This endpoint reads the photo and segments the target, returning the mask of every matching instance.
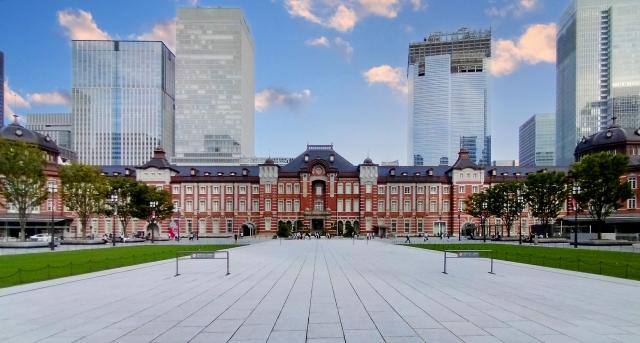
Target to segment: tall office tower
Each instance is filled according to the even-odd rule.
[[[535,114],[522,124],[519,129],[519,162],[521,166],[555,166],[555,142],[556,136],[555,123],[555,113],[545,113],[543,114]]]
[[[175,55],[160,41],[91,41],[73,40],[72,45],[72,108],[74,127],[73,143],[80,162],[96,165],[140,165],[146,162],[152,157],[154,148],[161,146],[169,153],[174,149],[175,69]]]
[[[408,66],[409,90],[408,150],[409,154],[408,161],[416,165],[446,165],[455,162],[460,148],[466,148],[469,152],[470,159],[479,164],[489,165],[491,158],[491,142],[488,103],[488,76],[487,67],[491,52],[491,30],[479,30],[475,31],[462,28],[456,32],[448,33],[434,32],[420,42],[411,43],[409,47]]]
[[[0,119],[0,127],[3,127],[4,123],[4,115],[5,117],[4,108],[4,56],[2,51],[0,51]]]
[[[26,128],[50,137],[55,141],[58,146],[68,149],[72,149],[73,120],[71,113],[30,113],[26,115]]]
[[[556,164],[561,165],[570,165],[574,160],[574,149],[580,140],[611,124],[614,116],[620,119],[617,123],[625,126],[640,127],[639,97],[640,93],[640,26],[637,21],[640,16],[640,0],[573,0],[561,19],[557,38],[556,133]]]
[[[176,34],[178,54],[176,68],[176,148],[173,162],[177,164],[215,164],[238,163],[241,157],[254,157],[254,47],[249,28],[240,9],[224,8],[178,8]]]

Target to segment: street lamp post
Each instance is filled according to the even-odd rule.
[[[461,240],[461,214],[462,210],[460,207],[458,210],[458,216],[459,230],[459,234],[458,236],[460,242]]]
[[[110,200],[111,205],[112,203],[112,207],[114,210],[114,221],[112,227],[112,246],[116,247],[116,228],[118,220],[117,209],[118,197],[119,196],[115,193],[111,195]]]
[[[485,225],[487,213],[487,204],[486,200],[482,202],[482,227],[483,239],[483,243],[486,243],[486,236]]]
[[[151,211],[150,221],[151,225],[151,242],[153,245],[155,237],[155,235],[154,237],[155,229],[155,210],[158,204],[158,202],[156,201],[151,201],[149,204]]]
[[[579,205],[576,196],[580,194],[581,190],[579,183],[576,181],[574,181],[573,190],[574,213],[574,248],[578,248],[578,217]]]
[[[54,220],[55,204],[55,193],[57,190],[57,184],[53,182],[49,184],[48,189],[51,199],[51,225],[50,223],[51,231],[50,248],[52,251],[55,250],[55,243],[54,239],[55,233],[55,224]]]
[[[520,211],[519,214],[519,245],[522,245],[522,211]],[[518,198],[519,208],[521,210],[523,206],[521,205],[524,204],[524,198],[522,193],[519,189],[517,194]]]

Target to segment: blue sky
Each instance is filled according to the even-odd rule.
[[[239,7],[244,11],[252,31],[255,44],[256,88],[258,110],[256,114],[256,155],[294,156],[300,153],[307,143],[318,144],[333,143],[337,151],[356,164],[369,155],[375,162],[397,160],[406,163],[407,118],[406,67],[408,44],[434,31],[454,31],[463,26],[471,29],[492,27],[494,55],[490,85],[490,110],[492,118],[493,159],[518,159],[518,126],[534,113],[555,111],[555,24],[568,4],[568,0],[261,0],[236,1],[116,0],[90,1],[0,0],[0,49],[5,53],[5,77],[9,81],[4,102],[17,114],[48,111],[68,111],[68,95],[71,85],[70,37],[110,37],[116,39],[163,39],[170,47],[174,47],[173,24],[177,6],[210,6]]]

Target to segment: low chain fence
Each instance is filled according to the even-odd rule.
[[[37,268],[17,268],[14,272],[4,275],[0,275],[0,288],[10,286],[71,276],[139,264],[171,258],[175,252],[163,252],[140,254],[134,254],[127,256],[120,256],[112,258],[94,259],[90,259],[83,262],[71,262],[59,265],[51,264]]]

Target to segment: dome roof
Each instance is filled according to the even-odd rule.
[[[19,123],[15,122],[0,129],[0,139],[4,139],[9,140],[22,142],[35,145],[42,149],[50,152],[59,153],[58,147],[54,140],[37,132],[28,129],[22,126]]]
[[[264,163],[265,164],[269,165],[273,165],[275,164],[273,159],[269,157],[269,158],[266,159]]]
[[[579,156],[586,152],[604,149],[613,146],[625,145],[630,143],[635,144],[640,144],[640,129],[628,128],[621,128],[615,125],[613,125],[606,129],[598,132],[588,137],[583,137],[581,141],[576,145],[575,154]]]
[[[366,164],[373,164],[373,162],[371,158],[367,157],[367,159],[366,157],[363,163]]]

